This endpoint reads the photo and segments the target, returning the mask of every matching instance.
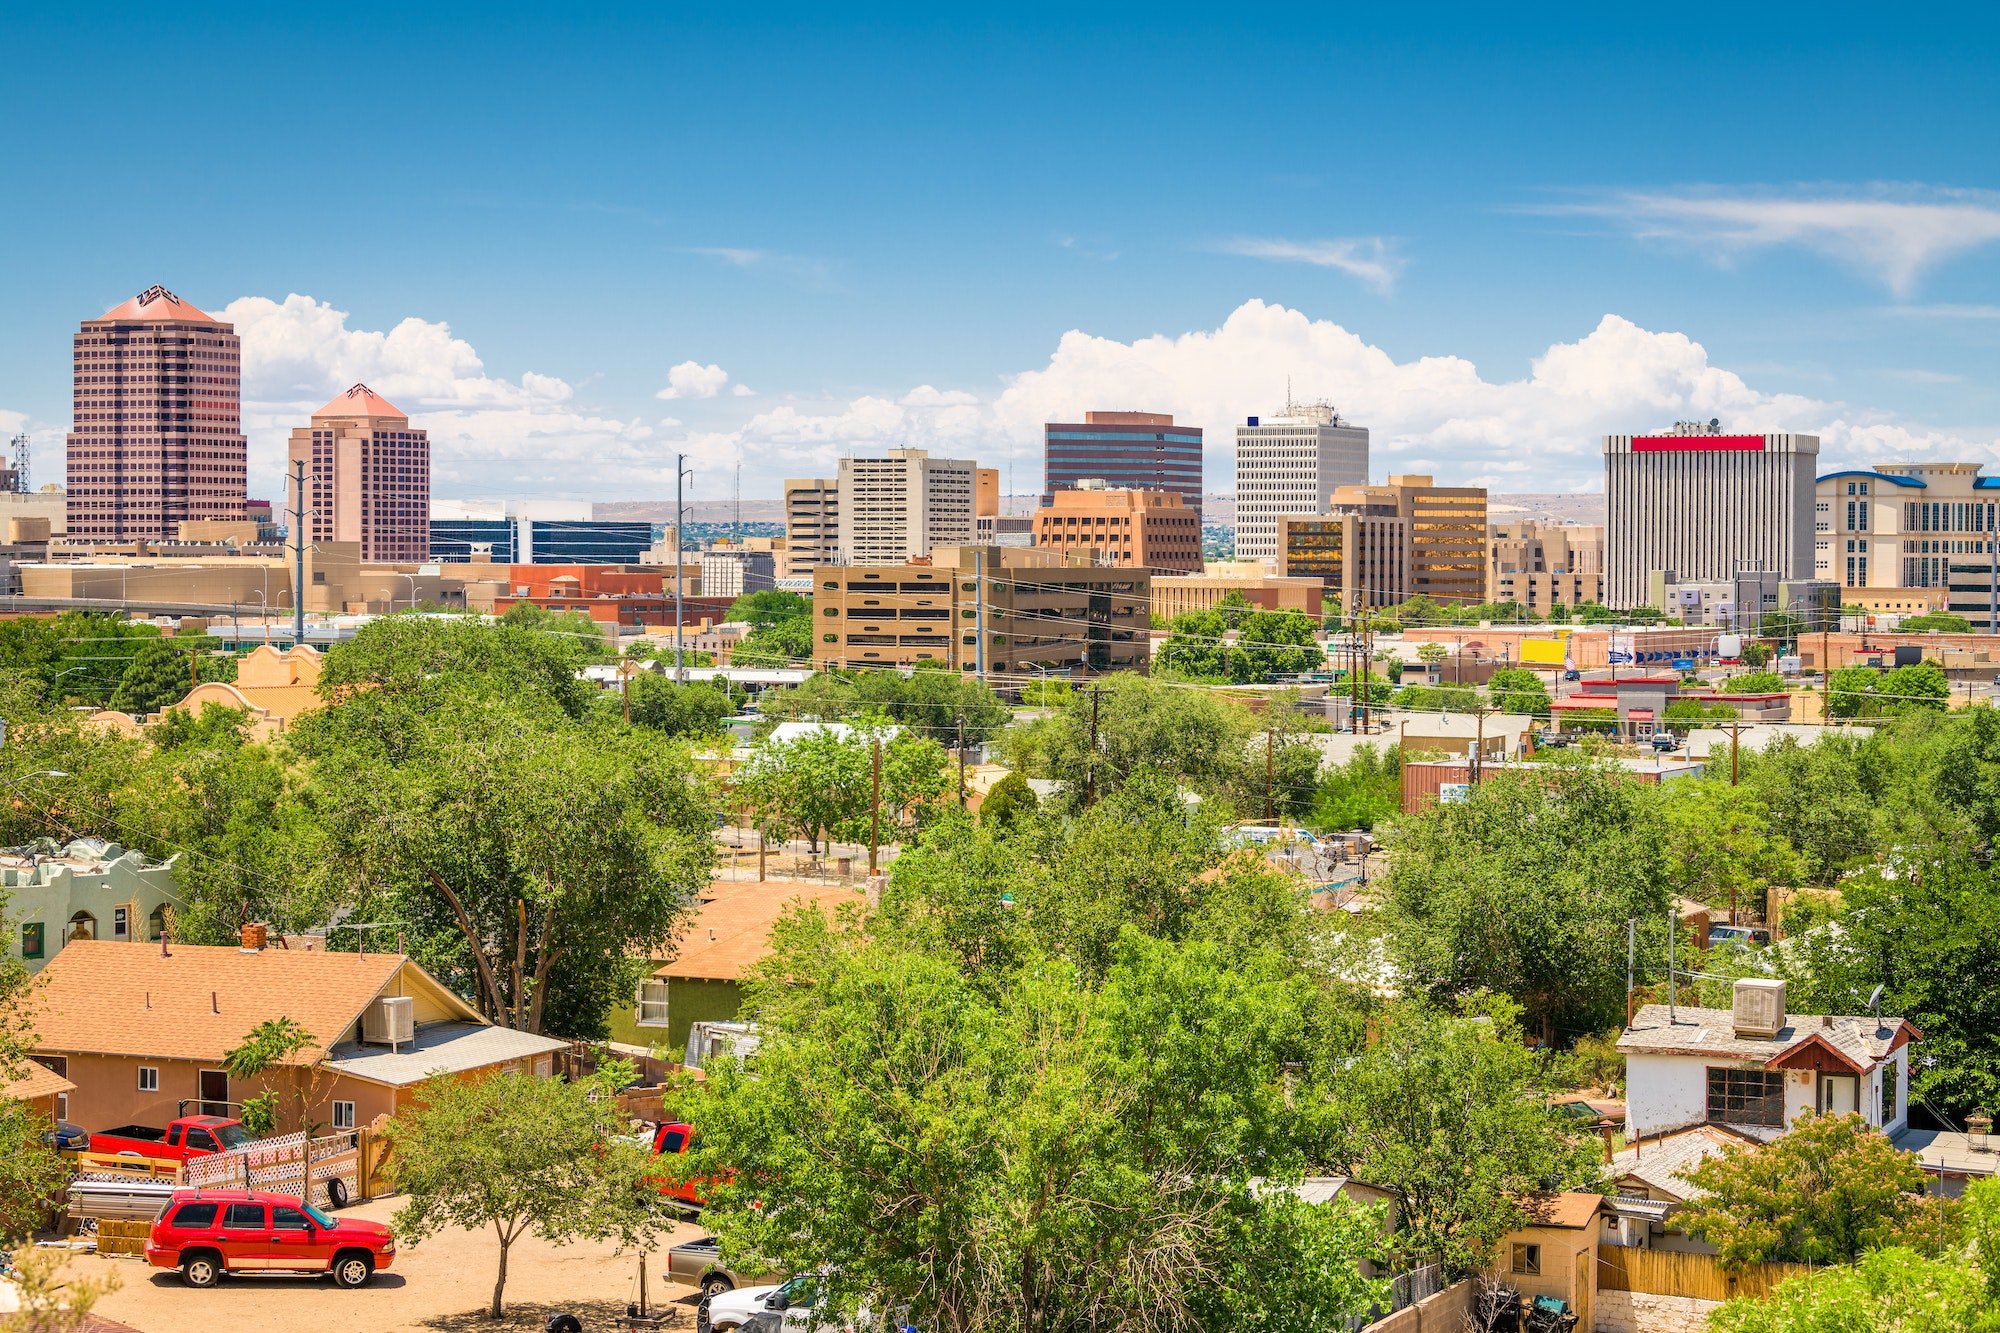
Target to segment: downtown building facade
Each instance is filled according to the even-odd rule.
[[[1056,491],[1034,517],[1034,547],[1056,551],[1066,562],[1145,569],[1161,573],[1200,572],[1203,568],[1202,537],[1200,515],[1186,505],[1181,495],[1171,491],[1112,487],[1096,479],[1082,479],[1075,487]]]
[[[901,564],[927,555],[933,547],[969,545],[976,538],[976,496],[980,469],[970,460],[932,458],[925,449],[891,449],[882,457],[840,459],[837,478],[837,561],[846,564]]]
[[[1236,491],[1235,553],[1238,559],[1256,559],[1274,568],[1279,562],[1279,523],[1286,516],[1323,514],[1334,489],[1368,483],[1369,432],[1346,423],[1328,402],[1306,404],[1288,403],[1282,415],[1269,418],[1252,417],[1236,429],[1235,487]]]
[[[1811,580],[1814,569],[1815,466],[1819,450],[1819,437],[1801,434],[1722,434],[1714,424],[1678,423],[1670,433],[1648,436],[1614,435],[1603,438],[1607,503],[1604,602],[1619,610],[1643,606],[1662,575],[1667,585],[1729,584],[1745,571],[1774,575],[1781,582]]]
[[[1980,632],[1992,632],[2000,622],[2000,564],[1994,547],[2000,542],[2000,478],[1983,476],[1977,463],[1884,463],[1871,470],[1838,471],[1818,478],[1816,502],[1816,564],[1819,577],[1839,586],[1844,603],[1859,604],[1872,613],[1909,614],[1935,608],[1963,616]]]
[[[157,285],[95,319],[83,320],[73,340],[73,426],[66,439],[66,528],[73,540],[174,540],[183,521],[242,519],[246,498],[247,441],[241,429],[241,343],[233,328]]]
[[[483,501],[433,500],[429,506],[429,559],[459,563],[481,558],[497,564],[640,564],[657,541],[654,524],[643,520],[596,520],[589,502],[553,500]]]
[[[1553,606],[1572,608],[1583,602],[1603,602],[1605,532],[1602,525],[1562,524],[1526,520],[1491,524],[1490,529],[1486,601],[1497,603],[1516,602],[1537,615],[1545,615]]]
[[[1418,595],[1452,605],[1473,605],[1486,599],[1487,492],[1481,487],[1439,487],[1429,475],[1395,475],[1382,485],[1337,486],[1330,494],[1325,513],[1279,516],[1278,571],[1282,576],[1321,578],[1332,605],[1347,612],[1392,606]]]
[[[817,566],[834,562],[837,557],[839,542],[839,482],[837,478],[786,479],[782,488],[785,520],[785,544],[780,577],[791,578],[809,576]]]
[[[1046,423],[1044,429],[1045,481],[1041,504],[1048,507],[1057,493],[1078,487],[1087,480],[1099,480],[1108,488],[1168,491],[1177,494],[1199,523],[1202,517],[1203,431],[1199,426],[1176,425],[1171,414],[1134,411],[1087,411],[1081,423]]]
[[[309,425],[292,430],[288,444],[287,487],[296,489],[299,464],[304,466],[305,503],[291,506],[306,512],[304,523],[311,542],[357,542],[363,561],[420,562],[430,558],[430,448],[426,431],[411,428],[408,416],[362,384],[355,384],[313,415]]]
[[[939,546],[924,563],[826,565],[813,572],[814,662],[823,669],[935,664],[959,670],[1006,674],[1076,674],[1145,669],[1150,659],[1150,575],[1143,569],[1069,565],[1052,551],[991,546]],[[982,630],[986,647],[984,662],[979,658]]]

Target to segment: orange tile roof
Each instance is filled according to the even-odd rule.
[[[386,401],[364,384],[357,383],[336,397],[321,409],[313,414],[314,418],[356,416],[407,419],[407,414]]]
[[[288,1015],[326,1045],[338,1041],[408,961],[401,955],[294,951],[273,947],[251,953],[232,947],[170,945],[166,957],[157,946],[125,942],[76,940],[62,947],[37,976],[31,990],[30,1014],[36,1049],[56,1053],[90,1053],[215,1061],[240,1044],[251,1029],[265,1020]],[[309,1048],[293,1061],[308,1064],[320,1052]]]
[[[155,285],[144,292],[118,305],[93,322],[124,321],[221,323],[160,285]]]
[[[1525,1225],[1532,1226],[1579,1229],[1590,1225],[1604,1203],[1604,1196],[1599,1194],[1565,1192],[1530,1196],[1521,1201],[1529,1219]]]
[[[21,1101],[29,1101],[74,1091],[76,1085],[39,1062],[27,1060],[22,1074],[0,1086],[0,1097]]]
[[[699,913],[678,939],[675,958],[657,966],[653,975],[666,979],[701,980],[736,980],[768,955],[772,928],[789,907],[801,901],[827,908],[866,901],[862,892],[847,886],[785,880],[755,881],[712,881]]]

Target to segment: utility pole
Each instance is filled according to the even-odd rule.
[[[629,689],[632,664],[630,658],[620,661],[619,670],[623,719],[625,725],[629,727],[631,720]]]
[[[871,770],[871,827],[869,851],[869,873],[871,877],[877,872],[880,835],[882,749],[879,734],[873,738]]]
[[[1363,727],[1368,727],[1372,722],[1371,708],[1372,704],[1372,624],[1365,624],[1363,630],[1360,668],[1363,675],[1361,702]]]
[[[1351,609],[1347,627],[1349,675],[1350,679],[1350,707],[1349,730],[1358,735],[1360,731],[1361,687],[1356,665],[1361,601],[1360,593],[1357,589],[1351,594],[1350,603]]]
[[[198,663],[196,649],[191,643],[189,650],[190,668],[190,685],[191,689],[199,686]]]
[[[676,453],[675,545],[674,639],[675,683],[686,683],[683,639],[684,631],[683,601],[684,597],[684,481],[692,474],[686,465],[686,454]]]
[[[1266,738],[1266,823],[1272,825],[1276,824],[1274,798],[1275,752],[1275,725],[1267,725]]]
[[[964,714],[962,704],[957,711],[956,723],[958,760],[958,784],[961,809],[966,808],[968,803],[968,793],[966,777],[967,760],[964,728]]]
[[[1675,1010],[1677,1001],[1676,976],[1676,959],[1678,920],[1677,908],[1669,907],[1669,929],[1667,941],[1668,993],[1671,1027],[1677,1022]]]
[[[305,644],[305,612],[304,608],[305,582],[304,552],[305,548],[305,490],[306,462],[300,460],[294,463],[294,504],[291,516],[293,557],[294,647]]]
[[[1633,1012],[1632,1006],[1635,983],[1636,945],[1636,919],[1627,919],[1628,953],[1626,997],[1626,1025],[1629,1030],[1631,1025]]]
[[[1486,705],[1482,703],[1475,706],[1476,738],[1469,765],[1469,777],[1472,784],[1479,783],[1483,764],[1483,721],[1487,711]]]
[[[1832,666],[1830,658],[1830,613],[1822,602],[1822,640],[1821,669],[1823,685],[1823,725],[1831,725],[1833,720],[1831,709],[1831,678]]]
[[[1730,782],[1733,787],[1738,785],[1740,775],[1739,762],[1740,732],[1741,720],[1740,715],[1731,721],[1731,775]]]
[[[1089,810],[1098,798],[1098,687],[1093,684],[1090,688],[1090,755],[1084,756],[1084,809]]]

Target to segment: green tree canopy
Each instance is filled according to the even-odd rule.
[[[736,599],[727,610],[724,619],[731,622],[747,622],[755,628],[766,628],[789,620],[806,619],[809,623],[812,613],[812,601],[810,597],[786,590],[767,589],[746,594]]]
[[[1488,682],[1487,689],[1494,706],[1504,713],[1545,718],[1550,714],[1550,700],[1545,682],[1539,673],[1529,668],[1514,667],[1495,670]]]
[[[1685,1173],[1702,1194],[1682,1208],[1678,1221],[1689,1233],[1715,1245],[1721,1266],[1736,1270],[1768,1262],[1850,1264],[1870,1249],[1922,1240],[1926,1225],[1925,1177],[1914,1155],[1900,1151],[1859,1115],[1816,1115],[1807,1111],[1787,1134],[1762,1147],[1726,1150]]]
[[[1903,618],[1898,627],[1899,631],[1916,632],[1972,633],[1972,623],[1965,617],[1947,612],[1933,612]]]
[[[821,840],[866,841],[876,827],[874,749],[881,744],[879,829],[884,842],[898,840],[947,789],[946,756],[936,741],[874,722],[849,730],[831,723],[784,742],[769,738],[759,742],[733,779],[737,796],[769,836],[806,838],[816,849]]]
[[[1730,677],[1724,682],[1723,692],[1731,694],[1764,694],[1785,692],[1789,686],[1784,677],[1775,671],[1750,671]]]

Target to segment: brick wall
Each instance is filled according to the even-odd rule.
[[[1471,1315],[1477,1282],[1469,1277],[1414,1305],[1367,1326],[1363,1333],[1462,1333]]]

